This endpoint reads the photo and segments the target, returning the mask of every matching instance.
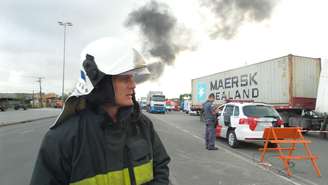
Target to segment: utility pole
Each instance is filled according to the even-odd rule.
[[[39,99],[40,103],[41,109],[43,107],[42,98],[42,84],[41,86],[42,82],[42,79],[44,79],[44,77],[36,77],[39,79],[35,82],[39,82],[40,92],[39,91],[40,101]]]
[[[40,106],[43,107],[42,100],[42,79],[45,79],[45,77],[33,76],[27,76],[25,77],[34,78],[38,80],[36,82],[40,83],[39,84],[39,89],[40,87],[39,92],[39,96],[40,96],[39,98]],[[34,104],[34,89],[33,91],[33,106]]]
[[[34,89],[32,92],[32,108],[36,107],[35,106],[34,97]]]

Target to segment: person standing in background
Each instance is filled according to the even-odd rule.
[[[208,96],[208,100],[203,104],[204,114],[206,124],[205,135],[205,139],[206,149],[209,150],[218,150],[218,149],[215,145],[215,141],[216,137],[215,133],[216,121],[216,114],[214,110],[213,109],[213,103],[215,99],[214,94],[212,93]]]

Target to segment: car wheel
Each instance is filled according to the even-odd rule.
[[[228,138],[227,136],[228,140],[228,145],[233,148],[237,148],[239,144],[239,141],[238,141],[235,133],[234,130],[230,130],[228,133]]]
[[[302,135],[308,135],[309,130],[304,130],[303,132],[302,130]]]

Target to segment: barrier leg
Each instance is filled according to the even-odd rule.
[[[289,161],[288,159],[282,159],[283,161],[284,166],[285,170],[286,171],[288,176],[291,176],[292,174],[289,168],[288,160]]]
[[[293,150],[291,150],[288,152],[288,156],[292,156]],[[291,146],[291,148],[295,148],[296,144],[294,142]]]
[[[321,176],[321,173],[319,168],[316,162],[316,160],[313,155],[308,146],[305,142],[304,144],[304,148],[306,149],[307,154],[310,158],[312,164],[316,173],[317,173],[317,176]]]
[[[263,150],[260,157],[260,161],[263,162],[264,162],[264,158],[265,154],[267,151],[268,143],[270,142],[267,140],[266,139]]]

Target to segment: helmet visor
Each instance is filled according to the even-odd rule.
[[[119,75],[131,75],[133,76],[136,83],[139,84],[148,80],[149,79],[151,74],[146,66],[141,66],[143,67],[139,67],[122,73],[118,74]]]

